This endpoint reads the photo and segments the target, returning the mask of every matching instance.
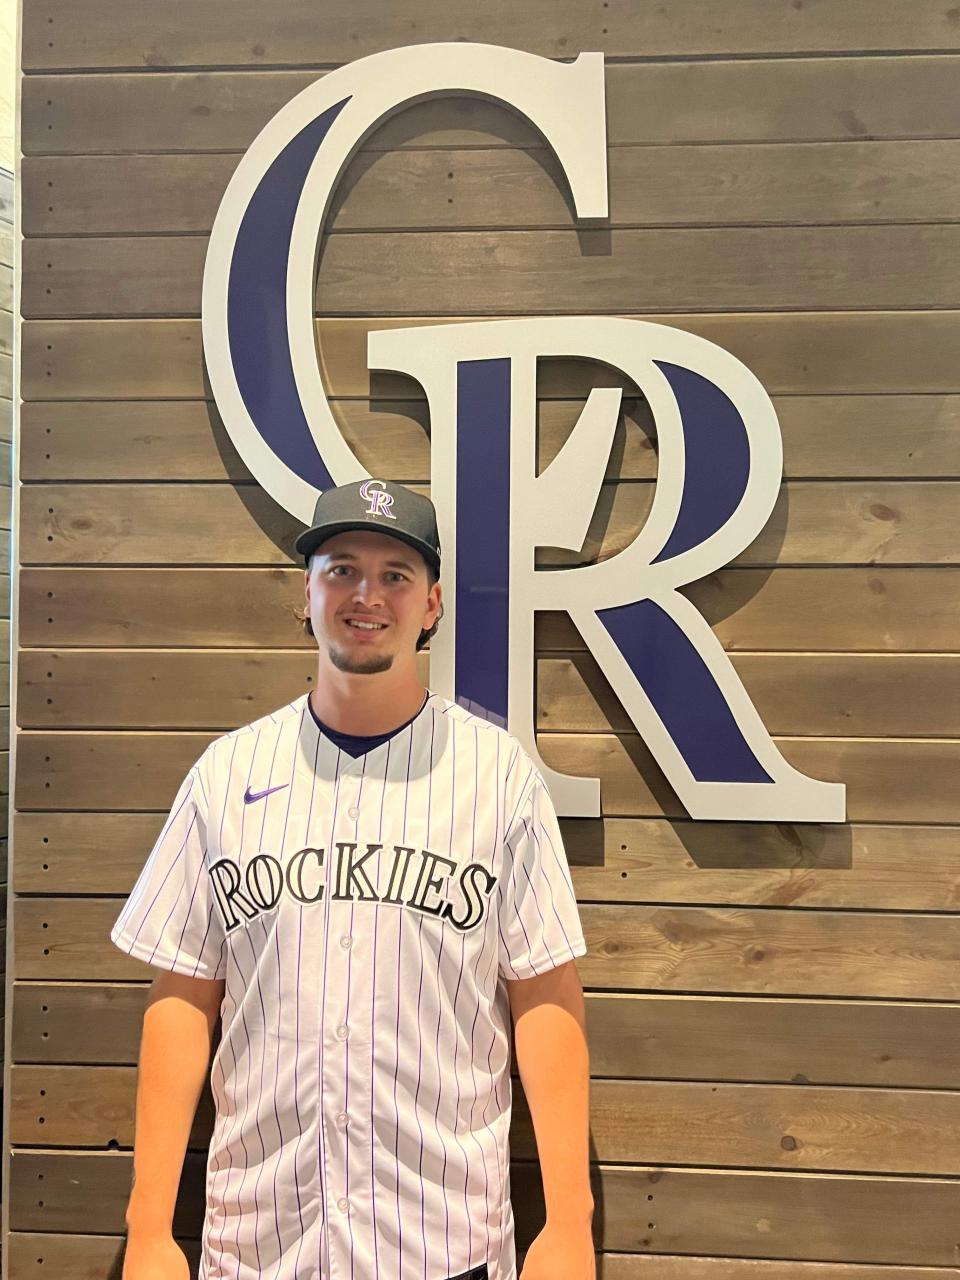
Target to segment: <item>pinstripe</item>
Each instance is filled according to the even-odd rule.
[[[546,882],[550,898],[551,909],[569,948],[571,944],[562,917],[557,908],[555,897],[552,877],[547,877]],[[546,827],[541,827],[540,829],[550,847],[553,863],[557,870],[557,874],[567,883],[568,876],[560,862],[554,844]],[[542,846],[537,829],[533,828],[532,835],[538,851],[538,857],[542,863],[541,850]]]
[[[282,736],[282,728],[275,738],[267,778],[267,788],[272,785],[277,752]],[[274,1090],[273,1103],[279,1147],[275,1158],[278,1164],[283,1145],[283,1133]],[[257,979],[257,990],[263,1018],[263,1026],[267,1026],[269,1021],[260,978],[260,965],[255,968]],[[261,807],[261,825],[259,843],[262,849],[270,802],[273,796],[267,795]],[[280,1234],[277,1200],[274,1193],[273,1209],[274,1224],[277,1240],[278,1256],[282,1257],[283,1245]],[[264,1082],[264,1071],[266,1055],[265,1046],[260,1058],[260,1093],[258,1097],[257,1114],[261,1113]],[[266,1154],[264,1150],[264,1160],[259,1167],[254,1187],[254,1201],[259,1207],[259,1187],[266,1161]],[[278,962],[278,987],[276,1009],[278,1025],[282,1015],[282,985],[279,978],[280,970]],[[269,942],[269,932],[265,919],[261,916],[260,921],[263,933],[262,954]],[[273,929],[279,963],[279,917],[273,916]],[[279,1077],[279,1059],[280,1049],[278,1040],[277,1045],[277,1074]]]
[[[484,1172],[485,1202],[487,1211],[484,1216],[486,1232],[486,1247],[485,1256],[489,1256],[489,1184],[487,1166],[482,1145],[476,1137],[473,1126],[473,1113],[477,1092],[473,1050],[476,1022],[479,1015],[480,1006],[478,997],[474,1019],[471,1029],[471,1055],[469,1063],[474,1094],[474,1100],[471,1104],[471,1124],[470,1131],[480,1151],[480,1162]],[[475,753],[474,757],[473,813],[471,828],[471,863],[476,859],[477,805],[479,790],[479,740],[477,726],[474,726]],[[461,935],[461,974],[463,966],[465,943]]]
[[[224,1202],[229,1184],[229,1173],[233,1165],[231,1142],[234,1129],[239,1120],[239,1112],[236,1112],[230,1131],[230,1135],[226,1137],[223,1144],[227,1158],[227,1177],[224,1181]],[[234,736],[227,776],[225,797],[229,792],[238,738]],[[226,814],[226,797],[221,810],[218,844],[222,848],[224,822]],[[226,1046],[230,1048],[231,1056],[234,1062],[233,1078],[236,1078],[237,1066],[232,1037],[227,1035],[225,1039]],[[225,1212],[222,1217],[218,1244],[221,1254],[223,1250],[223,1233],[225,1225]],[[233,959],[235,967],[239,971],[238,961],[232,947],[228,955]],[[225,1093],[227,1086],[226,1074],[224,1070],[223,1077],[223,1088]],[[230,991],[228,970],[226,990]],[[233,1001],[234,1013],[236,1012],[236,1001]],[[246,1151],[244,1145],[244,1155],[246,1161]],[[218,1159],[218,1173],[220,1167]]]
[[[195,818],[193,818],[181,844],[165,873],[161,882],[137,929],[133,935],[133,942],[138,941],[144,926],[148,923],[152,909],[160,897],[172,872],[178,867],[179,861],[195,824]],[[160,942],[163,938],[163,930],[170,918],[169,912],[163,926],[158,932],[157,942],[154,946],[151,957],[155,955]]]
[[[417,1037],[418,1070],[414,1104],[414,1113],[419,1133],[419,1151],[418,1158],[421,1217],[421,1238],[423,1245],[424,1280],[426,1280],[427,1264],[427,1241],[425,1212],[426,1208],[423,1175],[424,1134],[419,1115],[419,1101],[423,1062],[423,1046],[421,1010],[421,1003],[423,991],[424,960],[422,934],[423,922],[422,917],[417,918],[418,935],[418,964]],[[409,787],[413,742],[413,732],[411,727],[406,781]],[[429,807],[428,807],[427,824],[429,829]]]
[[[298,1046],[294,1059],[294,1097],[297,1110],[298,1126],[300,1130],[294,1151],[294,1179],[300,1207],[299,1190],[298,1157],[304,1133],[300,1120],[298,1101],[299,1095],[299,1017],[301,986],[301,959],[303,935],[303,904],[298,904],[298,926],[297,959],[295,990],[296,994]],[[310,825],[316,788],[311,785],[303,839],[304,846],[309,841]],[[317,734],[312,776],[316,777],[320,746],[323,739]],[[304,1238],[301,1234],[294,1266],[294,1276],[299,1275],[299,1264]],[[303,731],[307,709],[305,702],[300,717],[299,734]],[[292,797],[295,773],[295,761],[294,772],[291,782],[290,791]],[[326,1206],[322,1205],[322,1215],[325,1220]]]
[[[442,1088],[440,1054],[440,1031],[442,1023],[441,973],[443,950],[443,942],[438,949],[436,973],[437,981],[437,1026],[435,1046],[437,1069],[437,1103],[434,1116],[438,1142],[442,1142],[439,1121],[439,1113]],[[426,826],[426,847],[432,847],[432,817],[433,783],[435,759],[436,713],[431,707],[430,752],[430,769],[428,775],[428,788]],[[446,1255],[446,1275],[450,1274],[451,1268],[449,1234],[450,1228],[450,1213],[446,1190],[447,1149],[443,1149],[443,1169],[441,1185],[444,1203],[444,1235]]]
[[[141,898],[150,885],[147,881],[142,884],[138,881],[128,898],[116,922],[115,927],[128,927],[135,908],[139,905]],[[135,942],[138,938],[143,926],[149,918],[152,908],[159,897],[170,873],[177,864],[178,859],[184,850],[182,846],[172,855],[170,865],[156,889],[154,896],[137,930],[132,937]],[[165,849],[166,838],[183,808],[191,797],[192,781],[191,786],[175,809],[169,815],[164,824],[155,846],[156,849]],[[155,874],[159,874],[161,863],[155,869]],[[192,776],[192,771],[187,776]]]
[[[318,1111],[318,1130],[321,1154],[324,1218],[321,1230],[321,1250],[325,1243],[327,1262],[327,1275],[330,1275],[330,1233],[326,1215],[327,1203],[327,1166],[325,1144],[325,1117],[322,1103],[326,1048],[324,1041],[327,979],[329,963],[328,951],[329,945],[329,925],[331,909],[331,898],[328,878],[322,921],[323,980],[320,1007],[320,1029],[318,1039],[319,1053],[318,1076],[320,1084],[320,1105]],[[332,810],[330,836],[327,843],[328,856],[332,858],[332,850],[334,846],[336,815],[340,789],[342,751],[337,747],[335,789]]]
[[[497,852],[501,836],[500,789],[495,788],[495,810],[496,814],[492,846],[490,853],[491,865],[496,865]],[[493,1076],[492,1055],[496,1042],[496,1028],[491,1026],[489,1030],[490,1034],[490,1046],[487,1053],[487,1068],[488,1076]],[[495,946],[490,946],[490,959],[485,976],[484,989],[490,989],[491,971],[497,962],[497,950]],[[500,1141],[498,1137],[495,1149],[497,1164],[498,1186],[502,1189],[504,1176],[500,1158]],[[499,777],[500,753],[500,736],[494,738],[496,757],[495,776]],[[487,1111],[492,1099],[489,1090],[481,1114],[484,1125],[488,1125]],[[498,1257],[502,1250],[503,1226],[501,1207],[500,1217],[500,1238],[498,1250]],[[488,931],[484,939],[483,950],[485,951],[491,939]],[[514,753],[514,763],[518,753]]]
[[[456,733],[451,736],[451,809],[449,855],[453,860],[453,838],[456,825]],[[455,1133],[455,1138],[464,1160],[464,1206],[468,1235],[468,1257],[472,1257],[472,1217],[470,1213],[468,1197],[469,1175],[469,1161],[464,1148]],[[454,1072],[457,1088],[457,1115],[459,1116],[461,1102],[459,1056],[459,1037],[456,1042],[454,1066]],[[453,998],[453,1015],[455,1024],[457,1020],[457,1004],[463,973],[463,939],[461,938],[460,970]]]
[[[349,1061],[349,1036],[345,1044],[344,1081],[344,1111],[347,1115],[349,1125],[349,1082],[350,1078]],[[359,839],[359,813],[362,800],[363,786],[366,768],[366,758],[364,757],[357,803],[358,814],[354,827],[354,841]],[[352,971],[352,946],[347,955],[347,990],[346,1019],[349,1026],[349,1007]],[[345,1154],[345,1180],[344,1194],[349,1198],[350,1191],[349,1180],[349,1163],[350,1143],[348,1139],[344,1144]],[[350,1256],[350,1274],[354,1276],[354,1251],[353,1238],[351,1233]],[[354,906],[351,900],[349,933],[352,939],[354,925]]]
[[[204,935],[200,945],[198,958],[194,966],[194,976],[196,976],[202,963],[210,963],[205,960],[207,944],[213,925],[213,912],[208,912]],[[185,934],[201,878],[199,871],[194,891],[178,944],[177,953],[177,959],[183,947]],[[220,968],[224,953],[224,945],[222,941],[218,950],[218,960],[213,966],[215,976],[221,977]],[[200,869],[204,872],[208,871],[204,863]]]
[[[293,990],[296,1012],[297,1043],[294,1053],[294,1080],[293,1101],[297,1130],[297,1144],[294,1149],[293,1169],[294,1173],[294,1188],[300,1225],[300,1240],[302,1244],[304,1227],[299,1182],[296,1165],[296,1156],[303,1133],[299,1104],[298,1070],[299,1066],[299,1027],[300,983],[299,976],[302,923],[302,910],[301,906],[298,921],[297,957],[297,977]],[[289,821],[291,804],[295,786],[294,767],[297,747],[303,722],[303,713],[301,712],[294,736],[291,770],[280,848],[284,847]],[[282,963],[279,944],[280,929],[278,920],[275,936],[277,959],[278,982],[282,983]],[[275,1099],[279,1092],[279,1076],[280,1054],[278,1040],[277,1065],[277,1074],[275,1082]],[[274,1199],[277,1204],[277,1190],[276,1175],[280,1162],[279,1156],[274,1174]],[[279,1280],[282,1261],[278,1259],[277,1276]]]
[[[491,1280],[516,1280],[512,1213],[509,1206],[510,1016],[503,980],[541,972],[585,950],[566,858],[542,775],[520,744],[505,731],[429,690],[420,711],[388,739],[364,751],[330,741],[304,696],[212,742],[186,776],[146,864],[110,933],[116,945],[181,971],[224,976],[223,1036],[210,1073],[218,1110],[208,1163],[201,1280],[323,1280],[349,1273],[350,1280],[435,1280],[487,1262]],[[358,1030],[326,1043],[330,1015]],[[328,1217],[329,1204],[343,1193],[350,1199],[346,1214]],[[278,779],[281,788],[244,804],[245,788],[271,788]],[[381,913],[388,882],[397,901]],[[348,1116],[345,1130],[333,1121],[341,1106]],[[238,904],[231,920],[223,897]],[[370,1057],[360,1048],[369,1028]],[[354,940],[342,952],[340,933]]]
[[[378,933],[379,901],[374,907],[371,967],[371,1081],[375,1082],[375,1049],[376,1045],[375,1026],[377,985],[376,984],[376,964],[378,944]],[[377,1231],[375,1162],[371,1151],[370,1167],[371,1173],[371,1196],[373,1235],[373,1259],[376,1277],[379,1278],[379,1252],[377,1238]],[[389,761],[391,741],[387,740],[378,829],[378,841],[383,841],[383,816],[389,770]],[[372,1083],[371,1090],[371,1135],[374,1127],[374,1088]],[[380,878],[382,854],[382,849],[378,854],[378,882]]]
[[[252,1071],[251,1039],[242,1000],[240,1010],[248,1050],[245,1092],[247,1115],[253,1115],[261,1148],[261,1160],[265,1158],[265,1146],[260,1125],[260,1106],[251,1112],[249,1100],[250,1082]],[[236,1247],[239,1255],[243,1188],[249,1168],[249,1160],[244,1168],[238,1191],[238,1213]],[[253,1206],[254,1220],[254,1240],[258,1273],[262,1270],[259,1246],[259,1204],[254,1196]],[[244,930],[242,936],[251,954],[251,976],[256,980],[259,991],[259,976],[256,953],[248,930]],[[251,754],[246,786],[249,790],[257,750],[261,737],[261,732],[257,732]],[[246,808],[241,810],[241,823],[239,843],[239,856],[242,864],[244,847]]]
[[[398,920],[397,938],[398,942],[397,972],[394,989],[397,994],[397,1016],[395,1032],[396,1057],[394,1075],[394,1090],[393,1094],[396,1123],[396,1136],[394,1152],[397,1193],[397,1214],[399,1273],[402,1280],[404,1259],[402,1225],[400,1211],[400,1181],[399,1156],[400,1113],[397,1103],[397,1084],[399,1073],[399,1053],[401,1041],[399,1026],[403,935],[402,920]],[[407,837],[407,794],[405,789],[401,838],[405,844]],[[413,736],[411,732],[408,754],[406,781],[409,782],[410,770],[409,765],[412,748]],[[406,873],[405,865],[400,885],[398,888],[402,886]]]

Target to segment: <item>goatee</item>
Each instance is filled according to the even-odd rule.
[[[393,660],[393,655],[388,653],[353,656],[332,644],[328,649],[328,655],[331,662],[338,670],[348,673],[361,674],[374,674],[389,670],[392,666]]]

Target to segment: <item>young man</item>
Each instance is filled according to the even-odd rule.
[[[219,1013],[223,1032],[210,1075],[217,1116],[208,1157],[200,1280],[517,1280],[510,1196],[511,1018],[519,1070],[533,1121],[545,1192],[546,1226],[527,1251],[521,1280],[596,1280],[588,1158],[588,1066],[583,995],[574,960],[586,950],[557,818],[541,775],[515,738],[422,685],[416,655],[441,618],[440,549],[433,503],[400,485],[370,480],[325,491],[295,548],[305,561],[305,626],[319,646],[316,686],[285,707],[212,741],[185,777],[156,844],[110,935],[118,947],[166,971],[154,980],[144,1021],[138,1080],[134,1169],[123,1280],[181,1280],[189,1271],[172,1234],[172,1216],[187,1143]]]

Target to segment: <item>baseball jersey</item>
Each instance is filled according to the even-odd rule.
[[[505,979],[530,978],[587,952],[557,818],[541,774],[514,736],[430,690],[422,709],[400,732],[355,758],[322,733],[305,693],[283,708],[214,740],[189,770],[149,857],[110,934],[119,948],[155,966],[224,982],[221,1038],[210,1068],[216,1115],[206,1171],[206,1201],[199,1280],[516,1280],[509,1160],[511,1020]]]

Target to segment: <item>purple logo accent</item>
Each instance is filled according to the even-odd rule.
[[[258,792],[252,792],[248,784],[244,797],[244,803],[249,804],[259,800],[272,793],[290,785],[288,784],[280,784]]]
[[[369,479],[361,486],[359,491],[362,498],[371,503],[365,514],[379,515],[396,520],[396,516],[392,515],[390,509],[394,502],[394,496],[387,492],[383,480]]]

